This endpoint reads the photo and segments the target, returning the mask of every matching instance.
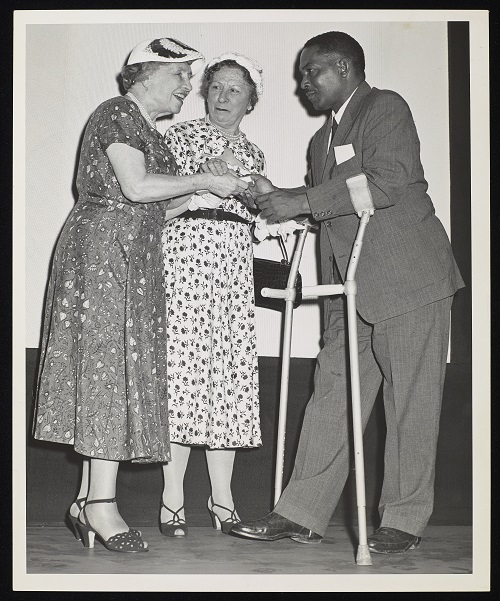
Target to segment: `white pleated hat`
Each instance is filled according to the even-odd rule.
[[[206,67],[208,69],[212,66],[226,60],[231,60],[235,62],[246,69],[255,85],[258,96],[261,96],[263,92],[263,72],[262,68],[256,60],[255,60],[239,54],[231,52],[225,52],[225,53],[211,60]]]

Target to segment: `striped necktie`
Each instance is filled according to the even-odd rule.
[[[335,118],[333,116],[329,140],[328,149],[328,153],[331,149],[332,145],[335,134],[338,127],[338,124]]]

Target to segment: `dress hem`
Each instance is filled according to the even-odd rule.
[[[171,461],[171,455],[169,454],[164,457],[155,457],[143,455],[144,456],[124,457],[118,457],[100,456],[92,455],[88,452],[76,448],[75,444],[70,441],[58,440],[53,440],[40,437],[35,434],[33,438],[40,441],[56,444],[63,444],[68,446],[72,446],[75,452],[89,459],[99,459],[107,461],[132,462],[135,463],[165,463]]]

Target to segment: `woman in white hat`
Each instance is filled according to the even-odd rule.
[[[82,537],[84,545],[92,547],[96,535],[107,549],[122,552],[138,552],[148,550],[138,531],[129,529],[117,510],[115,499],[117,470],[120,461],[161,462],[170,460],[166,387],[165,317],[161,246],[161,231],[165,220],[184,211],[192,193],[203,188],[223,198],[248,186],[233,174],[222,177],[210,174],[178,175],[175,161],[154,124],[157,117],[179,112],[191,88],[190,77],[205,61],[199,52],[172,38],[161,38],[140,43],[130,55],[120,77],[127,94],[103,102],[91,116],[84,134],[76,182],[79,198],[62,231],[55,250],[46,301],[33,436],[41,440],[70,444],[85,457],[80,492],[68,515],[76,537]]]
[[[161,501],[160,530],[167,536],[186,536],[188,530],[184,509],[183,481],[192,445],[205,446],[212,495],[207,490],[208,507],[215,528],[227,532],[239,519],[235,509],[231,489],[231,481],[236,448],[261,446],[261,436],[259,415],[258,362],[255,333],[255,312],[253,290],[251,223],[255,216],[241,200],[229,194],[224,200],[207,193],[194,195],[187,212],[167,223],[163,233],[166,284],[168,369],[167,380],[172,461],[164,465],[164,488]],[[262,91],[262,69],[254,60],[234,53],[225,53],[209,63],[204,73],[201,90],[207,109],[206,117],[170,126],[166,134],[166,141],[179,166],[180,172],[187,175],[198,173],[206,161],[214,157],[222,157],[236,175],[265,172],[264,153],[239,129],[243,117],[252,111]]]

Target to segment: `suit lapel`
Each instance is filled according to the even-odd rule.
[[[333,146],[336,135],[337,137],[338,128],[333,139],[330,144],[330,134],[332,126],[332,118],[331,116],[326,122],[321,142],[322,156],[322,160],[321,179],[322,181],[325,171],[326,167],[333,152]]]
[[[331,171],[335,163],[335,159],[334,146],[342,145],[347,137],[360,110],[364,99],[372,89],[364,80],[358,87],[346,108],[339,124],[328,153],[326,159],[322,173],[321,182],[323,182],[325,175]],[[327,123],[332,123],[329,119]]]
[[[326,159],[331,120],[329,117],[320,129],[316,133],[314,137],[314,151],[312,155],[313,167],[314,185],[318,185],[321,181]]]

